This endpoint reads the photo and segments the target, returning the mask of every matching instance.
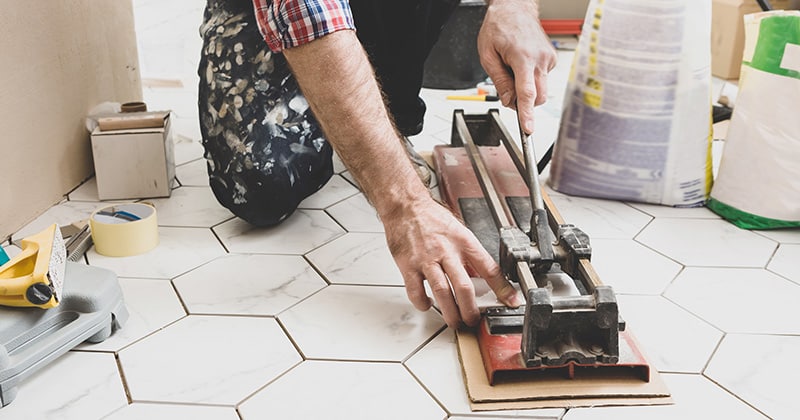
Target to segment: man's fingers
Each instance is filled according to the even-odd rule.
[[[432,301],[426,292],[423,284],[424,278],[420,273],[413,272],[403,273],[403,275],[408,299],[411,301],[415,308],[421,311],[427,311],[432,305]]]
[[[535,101],[536,107],[545,103],[547,99],[547,73],[543,72],[537,72],[534,77],[537,95]]]
[[[453,293],[447,278],[442,268],[439,264],[432,264],[424,268],[424,274],[427,279],[434,297],[448,326],[452,328],[457,328],[459,324],[460,318],[459,311],[454,298]]]
[[[474,286],[463,265],[461,262],[449,258],[442,261],[442,266],[450,281],[455,296],[462,321],[469,326],[473,326],[477,324],[480,318],[480,314],[477,305],[475,295]]]
[[[520,69],[514,69],[515,79],[514,78],[517,103],[516,103],[520,121],[523,131],[530,135],[533,131],[534,119],[534,107],[539,95],[539,86],[536,82],[538,78],[534,76],[533,68],[529,68],[526,66]]]
[[[484,278],[497,297],[500,302],[510,307],[518,307],[522,304],[522,300],[512,283],[505,278],[500,267],[489,254],[484,251],[482,247],[477,247],[473,246],[466,250],[467,261],[474,270],[483,278]]]

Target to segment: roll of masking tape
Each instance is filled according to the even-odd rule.
[[[138,255],[150,251],[159,244],[156,211],[153,206],[142,203],[128,203],[126,204],[118,204],[95,211],[90,218],[90,228],[96,252],[104,256],[119,257]]]

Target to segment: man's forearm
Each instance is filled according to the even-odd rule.
[[[387,112],[371,66],[354,32],[350,31],[339,31],[299,47],[287,49],[284,53],[300,86],[329,141],[358,182],[382,219],[389,218],[398,206],[409,205],[414,200],[430,196],[424,185],[419,181]]]

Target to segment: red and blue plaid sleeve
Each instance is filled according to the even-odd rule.
[[[289,48],[305,44],[315,39],[339,30],[350,29],[355,29],[354,23],[348,0],[253,0],[257,25],[262,35],[272,51],[279,52],[285,48]]]

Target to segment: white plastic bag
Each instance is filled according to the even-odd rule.
[[[800,227],[800,11],[776,11],[745,16],[745,48],[737,98],[724,147],[719,170],[708,205],[712,210],[738,226],[747,229],[764,229],[790,227]]]
[[[710,0],[655,1],[651,0],[592,0],[589,6],[566,93],[559,135],[555,146],[549,180],[551,187],[566,194],[690,207],[703,205],[708,197],[712,181],[710,148],[711,140]]]

